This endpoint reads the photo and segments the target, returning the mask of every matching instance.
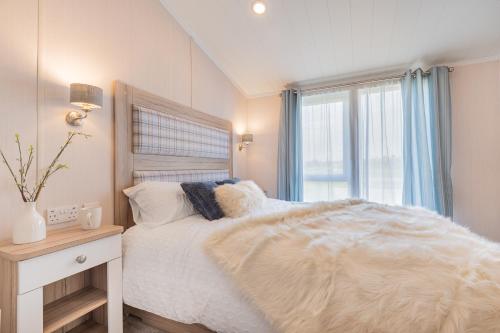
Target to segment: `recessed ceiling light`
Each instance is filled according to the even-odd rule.
[[[254,1],[252,4],[252,9],[255,14],[260,15],[264,14],[266,10],[266,4],[262,1]]]

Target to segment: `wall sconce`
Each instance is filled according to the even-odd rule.
[[[246,133],[241,136],[241,142],[239,145],[239,151],[241,151],[246,148],[247,148],[249,144],[253,142],[253,134]]]
[[[80,107],[82,111],[73,111],[69,112],[66,116],[66,122],[73,126],[79,126],[82,124],[82,120],[86,118],[88,113],[89,112],[95,109],[101,109],[103,102],[103,90],[98,87],[84,84],[76,83],[72,83],[70,86],[70,104]]]

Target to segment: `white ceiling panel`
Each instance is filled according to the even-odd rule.
[[[250,11],[252,0],[161,0],[167,9],[230,79],[248,96],[257,96],[278,92],[288,83],[338,77],[363,72],[376,71],[409,66],[416,62],[431,64],[447,63],[500,55],[500,0],[265,0],[269,10],[262,16],[257,16]]]

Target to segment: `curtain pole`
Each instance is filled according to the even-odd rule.
[[[400,79],[408,73],[406,71],[405,73],[391,76],[364,80],[345,83],[329,85],[315,88],[307,88],[303,89],[297,88],[289,88],[295,90],[299,90],[303,93],[307,93],[333,89],[340,88],[349,87],[358,85],[374,83],[386,81],[391,80]],[[449,72],[453,72],[455,67],[448,67]],[[430,74],[430,71],[423,71],[424,75]],[[419,68],[411,72],[413,76],[414,75]]]

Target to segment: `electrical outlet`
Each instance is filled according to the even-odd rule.
[[[57,224],[68,222],[76,220],[79,210],[79,205],[71,205],[67,206],[52,208],[47,208],[47,221],[48,225],[52,225]]]

